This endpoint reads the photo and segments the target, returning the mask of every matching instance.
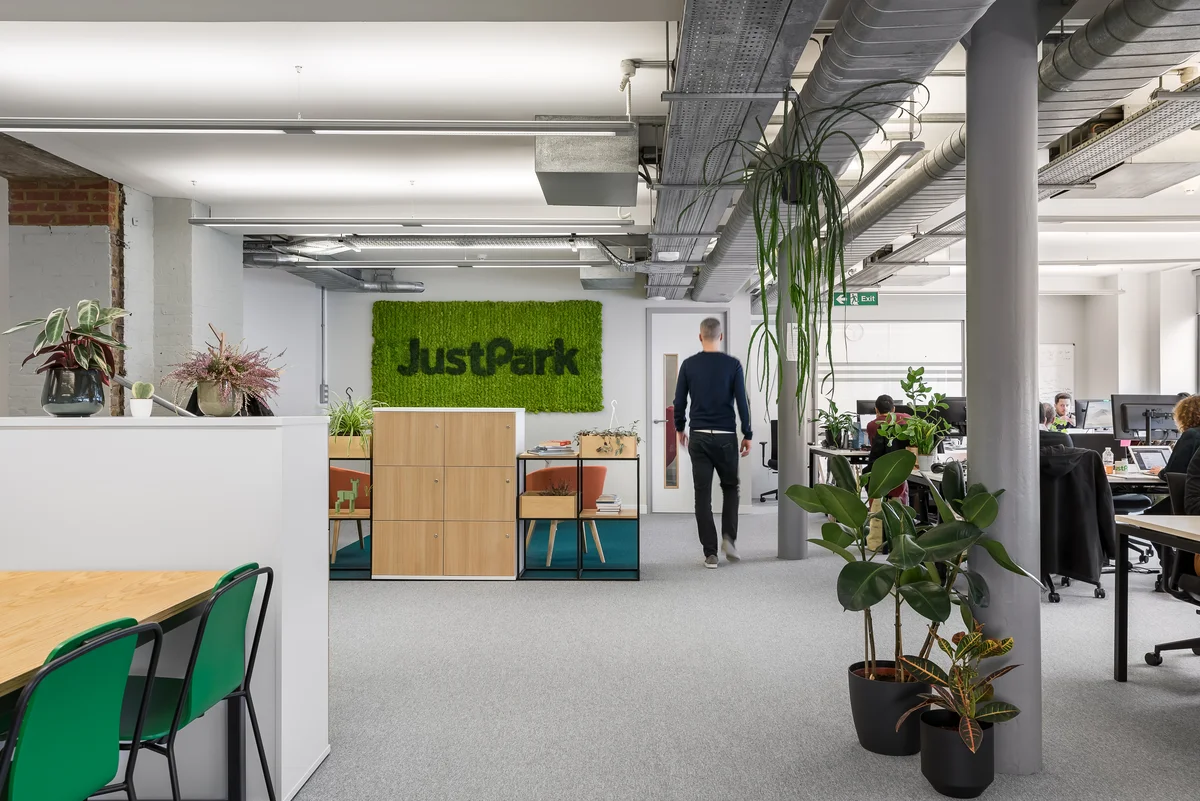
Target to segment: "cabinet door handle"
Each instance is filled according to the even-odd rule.
[[[438,538],[439,535],[436,531],[433,535],[434,538]]]
[[[511,479],[507,479],[506,477],[506,483],[511,483]]]
[[[510,538],[510,533],[506,533],[506,538]]]
[[[440,480],[435,478],[434,481],[435,484],[439,483]]]
[[[506,425],[506,429],[511,429],[511,425]]]

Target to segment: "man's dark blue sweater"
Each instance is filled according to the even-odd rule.
[[[736,432],[737,428],[734,413],[734,404],[741,420],[743,439],[752,440],[749,410],[742,366],[738,360],[722,352],[704,351],[685,359],[680,368],[674,402],[674,419],[676,432],[686,431],[688,395],[691,395],[691,429]]]

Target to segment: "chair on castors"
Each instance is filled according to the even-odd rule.
[[[162,631],[157,623],[140,624],[126,617],[101,624],[72,637],[55,647],[31,681],[25,685],[13,709],[0,713],[0,797],[6,801],[83,801],[91,796],[122,791],[135,800],[133,781],[138,748],[131,748],[121,783],[108,784],[118,772],[120,752],[119,732],[124,705],[128,704],[135,741],[140,736],[149,700],[150,678],[134,693],[127,696],[126,687],[138,639],[145,636],[153,641],[147,675],[153,677],[161,651]]]
[[[336,509],[338,491],[349,491],[353,489],[352,481],[358,480],[358,495],[355,502],[355,509],[371,509],[371,474],[337,467],[329,467],[329,510]],[[330,555],[330,562],[335,563],[339,542],[341,521],[337,516],[331,517],[332,527]],[[356,520],[360,550],[365,548],[362,522],[361,518]]]
[[[1200,572],[1200,557],[1170,548],[1164,548],[1163,589],[1178,599],[1194,606],[1200,606]],[[1146,653],[1145,659],[1148,664],[1156,666],[1163,664],[1162,651],[1190,650],[1200,656],[1200,637],[1183,640],[1154,645],[1154,651]],[[1186,473],[1166,473],[1166,478],[1171,498],[1171,504],[1174,514],[1185,514],[1184,498],[1186,478]]]
[[[778,471],[778,455],[777,438],[778,420],[770,420],[770,458],[768,459],[766,455],[767,442],[760,442],[762,457],[762,465],[777,475]],[[778,500],[778,488],[760,494],[760,502],[764,502],[768,497],[773,496]]]
[[[574,492],[578,491],[576,465],[549,467],[534,471],[526,476],[525,490],[530,492],[545,491],[554,486],[565,486]],[[603,494],[607,471],[607,467],[602,465],[584,465],[583,470],[582,510],[596,510],[596,499]],[[591,518],[585,521],[585,526],[589,526],[601,564],[606,562],[595,519]],[[558,520],[550,520],[546,567],[551,565]],[[530,520],[524,542],[527,549],[533,536],[537,520]],[[587,549],[586,529],[583,543],[585,552]]]
[[[148,711],[140,735],[141,747],[167,757],[173,801],[181,801],[175,749],[179,732],[221,702],[244,699],[257,747],[269,800],[275,801],[276,797],[251,691],[252,676],[273,584],[273,569],[250,563],[229,571],[218,580],[209,599],[204,603],[187,667],[182,678],[154,676]],[[130,699],[140,697],[150,678],[136,675],[129,678],[121,724],[122,748],[135,748],[140,738],[135,723],[135,709],[130,706]],[[246,633],[259,576],[265,576],[264,588],[248,658],[246,652]]]

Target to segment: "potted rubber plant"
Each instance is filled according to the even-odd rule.
[[[1037,579],[1012,561],[1002,543],[985,535],[985,529],[993,523],[999,511],[998,500],[1003,491],[990,492],[980,483],[964,489],[958,468],[943,482],[948,498],[931,488],[942,521],[934,525],[918,525],[912,508],[886,496],[910,476],[916,457],[906,449],[879,457],[861,487],[846,458],[838,456],[829,461],[833,485],[791,486],[785,494],[805,510],[834,518],[822,526],[820,538],[809,541],[838,555],[848,563],[840,570],[835,591],[844,610],[863,613],[863,659],[849,666],[848,674],[851,711],[860,745],[873,752],[890,755],[914,754],[920,749],[920,729],[915,718],[896,728],[895,722],[929,690],[922,677],[906,668],[902,610],[905,605],[932,624],[924,644],[915,656],[924,660],[935,642],[938,629],[957,605],[964,620],[974,620],[970,605],[985,607],[990,603],[987,585],[981,574],[966,565],[969,549],[978,545],[992,560],[1009,571]],[[895,624],[892,659],[879,659],[876,645],[874,609],[889,603]],[[875,548],[868,541],[873,520],[882,522],[883,542]],[[880,512],[872,513],[860,496],[864,488],[869,501],[880,501]]]
[[[41,394],[41,406],[47,414],[60,417],[88,417],[101,410],[105,404],[104,390],[116,370],[116,351],[128,348],[104,329],[129,313],[119,307],[102,307],[98,300],[80,300],[76,307],[75,324],[71,323],[66,308],[54,309],[48,316],[25,321],[3,332],[9,334],[37,326],[42,328],[22,366],[34,359],[45,356],[46,360],[35,372],[46,374]]]
[[[374,410],[379,404],[373,399],[354,400],[347,389],[347,400],[331,403],[327,411],[329,423],[329,459],[371,459],[371,448]]]
[[[931,689],[917,705],[905,712],[896,725],[900,729],[912,714],[926,710],[920,716],[922,773],[938,793],[957,798],[976,798],[994,781],[994,743],[989,733],[994,724],[1006,722],[1016,717],[1020,710],[1011,703],[995,700],[993,683],[1020,665],[1007,665],[981,677],[981,662],[1008,654],[1014,646],[1013,638],[998,640],[984,637],[982,624],[975,624],[966,632],[958,632],[949,641],[933,633],[938,646],[950,659],[950,669],[944,670],[930,659],[903,657],[906,667],[929,684]]]
[[[268,356],[265,348],[248,352],[242,345],[228,345],[224,333],[219,332],[210,324],[209,328],[218,338],[218,345],[206,344],[206,350],[191,352],[183,362],[172,366],[176,368],[165,377],[177,384],[176,403],[181,406],[181,392],[195,388],[199,407],[204,416],[227,417],[243,412],[251,397],[263,402],[278,393],[278,382],[281,370],[270,365],[279,356]]]
[[[909,367],[905,378],[901,382],[901,387],[913,411],[911,415],[899,421],[894,413],[880,426],[879,432],[890,440],[899,439],[907,442],[917,455],[917,465],[922,472],[931,470],[935,451],[942,437],[951,427],[942,412],[949,408],[944,394],[932,392],[932,388],[924,380],[925,367]]]
[[[840,412],[836,403],[830,399],[828,410],[818,410],[811,422],[815,422],[826,431],[826,447],[846,449],[850,448],[849,436],[854,426],[854,418],[849,412]]]

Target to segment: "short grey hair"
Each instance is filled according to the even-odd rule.
[[[722,334],[722,325],[719,319],[714,317],[710,317],[703,320],[700,326],[700,335],[704,340],[709,341],[715,340]]]

